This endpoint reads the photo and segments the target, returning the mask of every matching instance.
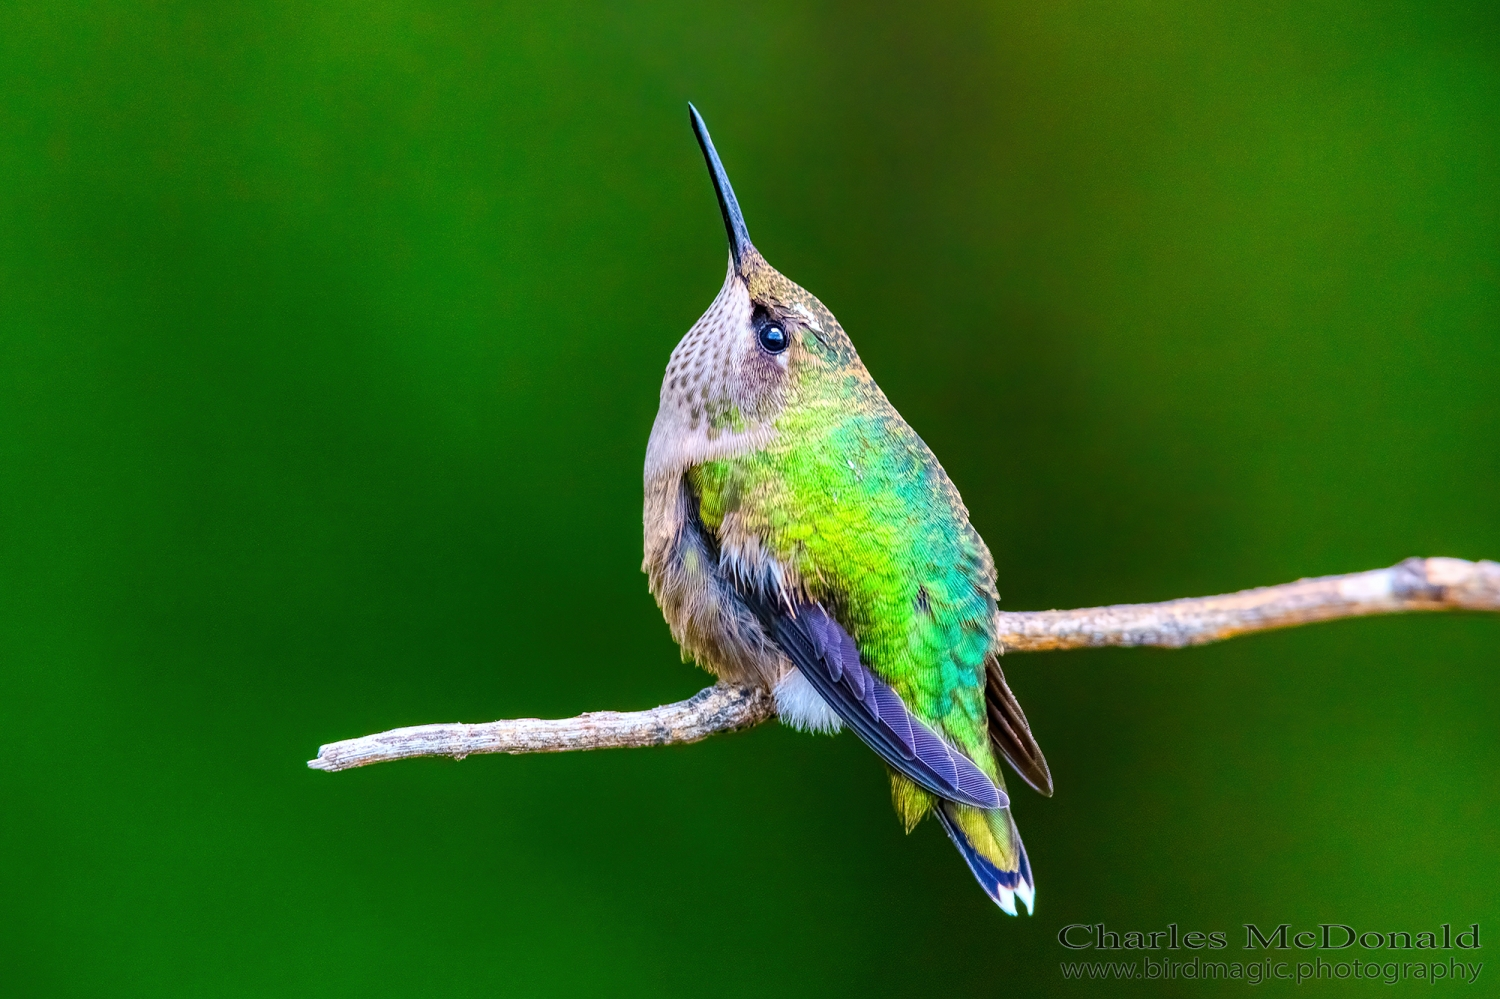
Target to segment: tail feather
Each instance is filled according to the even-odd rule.
[[[1008,914],[1017,915],[1016,898],[1020,900],[1030,915],[1034,910],[1035,886],[1028,858],[1009,808],[984,810],[944,800],[935,810],[945,830],[985,892]]]

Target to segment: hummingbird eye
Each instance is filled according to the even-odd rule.
[[[763,325],[759,330],[758,337],[761,347],[769,353],[776,354],[786,349],[788,342],[786,334],[782,326],[775,323]]]

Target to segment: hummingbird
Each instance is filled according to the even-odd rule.
[[[666,369],[644,465],[644,572],[682,654],[729,684],[757,686],[773,693],[780,721],[808,733],[854,732],[889,769],[893,805],[908,834],[929,814],[935,815],[987,895],[1009,914],[1034,906],[1035,884],[999,766],[1003,758],[1035,791],[1051,796],[1051,771],[1000,668],[995,563],[954,486],[930,449],[884,396],[838,321],[819,300],[772,267],[752,243],[736,196],[700,113],[689,103],[689,118],[713,182],[729,243],[727,276],[714,301],[674,348]]]

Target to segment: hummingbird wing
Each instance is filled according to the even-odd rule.
[[[1005,808],[1009,798],[968,757],[949,746],[927,725],[910,712],[897,693],[862,664],[855,640],[817,603],[806,603],[793,608],[760,594],[747,594],[747,599],[780,647],[829,705],[889,766],[940,798],[982,809]]]
[[[1053,795],[1053,783],[1049,768],[1040,748],[1032,734],[1022,709],[1007,684],[997,658],[991,657],[987,663],[986,702],[990,736],[994,745],[1016,772],[1034,789],[1048,798]]]

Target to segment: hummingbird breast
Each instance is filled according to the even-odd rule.
[[[691,659],[726,682],[773,690],[793,666],[742,598],[726,569],[725,552],[717,534],[707,529],[701,520],[700,504],[684,474],[648,481],[646,499],[646,547],[643,570],[647,573],[651,591],[686,659]]]

